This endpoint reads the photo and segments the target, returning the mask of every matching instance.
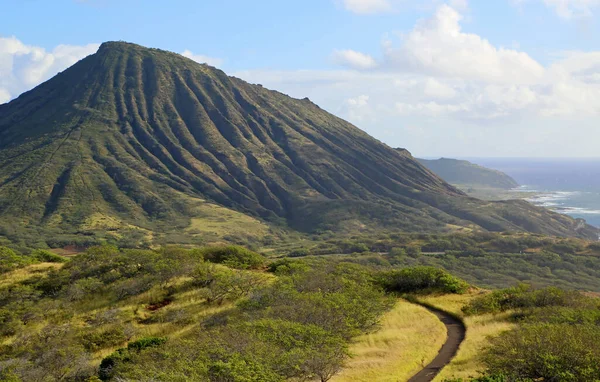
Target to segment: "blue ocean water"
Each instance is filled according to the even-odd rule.
[[[538,195],[528,199],[534,204],[547,207],[574,217],[585,219],[589,224],[600,227],[600,158],[588,159],[562,159],[518,158],[464,158],[474,163],[490,168],[499,170],[511,176],[521,185],[520,190],[529,191]]]

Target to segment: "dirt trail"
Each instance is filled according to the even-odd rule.
[[[441,310],[426,306],[427,309],[433,313],[443,322],[447,329],[447,340],[443,345],[435,359],[422,370],[407,381],[410,382],[431,382],[443,368],[445,366],[449,363],[456,354],[460,345],[465,338],[466,330],[465,326],[461,321],[449,314]]]

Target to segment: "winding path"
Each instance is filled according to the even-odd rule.
[[[465,337],[466,329],[462,322],[448,313],[432,307],[424,306],[426,308],[438,317],[446,327],[447,331],[447,338],[435,359],[422,370],[407,381],[410,382],[431,382],[438,374],[452,359],[456,354]]]

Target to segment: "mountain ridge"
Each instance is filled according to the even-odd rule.
[[[427,159],[417,158],[418,161],[450,184],[470,186],[478,186],[496,188],[507,190],[512,189],[519,186],[518,182],[506,174],[500,171],[484,167],[468,161],[449,158]]]
[[[399,152],[371,137],[360,129],[325,111],[307,99],[296,99],[234,77],[208,65],[202,65],[174,53],[122,42],[109,42],[101,45],[97,53],[87,57],[43,84],[0,107],[0,215],[30,227],[51,227],[77,231],[95,217],[115,218],[124,224],[159,230],[181,228],[188,225],[197,201],[208,201],[280,225],[303,231],[337,230],[347,222],[353,227],[376,226],[405,230],[447,230],[449,226],[478,227],[490,230],[522,230],[566,236],[592,236],[593,229],[567,217],[520,203],[491,204],[470,198],[429,171],[408,154]]]

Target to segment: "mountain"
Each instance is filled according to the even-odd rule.
[[[595,229],[584,223],[519,201],[490,203],[471,198],[439,178],[408,154],[394,150],[349,123],[330,114],[307,99],[295,99],[227,75],[223,72],[172,53],[121,42],[104,43],[96,53],[0,108],[0,234],[22,227],[42,237],[68,231],[90,236],[102,230],[136,229],[151,232],[185,233],[191,225],[207,230],[203,217],[218,207],[227,212],[221,220],[240,215],[262,224],[307,232],[318,230],[346,231],[375,229],[440,231],[459,226],[497,231],[527,231],[568,236],[598,237]]]
[[[515,180],[503,172],[483,167],[465,160],[461,160],[441,158],[436,160],[416,159],[423,165],[449,183],[456,185],[483,187],[503,189],[507,190],[520,186]]]

